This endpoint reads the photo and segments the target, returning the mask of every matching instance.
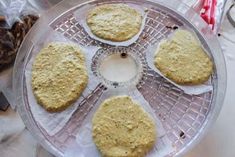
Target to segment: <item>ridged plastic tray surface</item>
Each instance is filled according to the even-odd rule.
[[[141,66],[140,78],[135,86],[152,108],[157,117],[161,122],[167,136],[175,149],[166,156],[172,156],[179,155],[194,142],[207,123],[209,116],[214,110],[216,103],[215,97],[218,89],[217,70],[216,66],[211,80],[212,82],[213,90],[199,95],[190,95],[183,92],[183,91],[166,80],[147,65],[146,56],[147,49],[150,45],[154,45],[176,30],[174,28],[188,27],[195,31],[204,46],[210,54],[213,59],[214,57],[213,53],[201,33],[189,22],[178,13],[157,3],[146,1],[110,1],[106,1],[89,1],[85,3],[92,5],[108,3],[115,3],[126,2],[147,7],[148,9],[145,25],[143,30],[137,41],[127,47],[117,47],[108,45],[92,39],[76,19],[74,12],[83,8],[84,5],[78,3],[72,8],[68,8],[63,13],[58,15],[57,18],[50,22],[48,28],[51,28],[59,34],[64,36],[67,39],[85,47],[90,46],[95,46],[102,47],[95,54],[92,59],[91,69],[94,75],[98,76],[98,64],[106,54],[117,53],[128,53],[136,58]],[[21,75],[19,80],[23,83],[19,83],[22,87],[20,92],[23,99],[18,101],[23,101],[19,108],[21,115],[25,121],[27,126],[37,137],[44,147],[53,153],[58,156],[64,156],[64,152],[69,144],[76,140],[77,133],[88,113],[99,100],[103,93],[114,85],[101,79],[98,84],[78,105],[77,109],[71,116],[66,124],[54,135],[50,135],[37,121],[31,111],[28,99],[25,77]],[[25,66],[31,57],[26,57],[28,59],[21,61]],[[32,48],[28,49],[27,56],[30,56]],[[39,33],[42,28],[37,28]],[[122,85],[128,88],[128,84]],[[36,42],[31,45],[33,47]],[[21,49],[25,49],[23,45]],[[24,66],[22,70],[24,74]],[[19,65],[20,62],[18,58]]]

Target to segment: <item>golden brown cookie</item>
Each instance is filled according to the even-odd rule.
[[[213,69],[213,64],[211,60],[202,47],[200,43],[196,37],[190,32],[185,30],[177,30],[174,34],[171,39],[161,42],[155,56],[154,64],[161,72],[165,76],[175,82],[179,84],[186,85],[194,85],[201,84],[207,81],[212,73]]]
[[[155,126],[153,120],[143,109],[140,105],[135,102],[128,96],[118,96],[107,99],[102,103],[97,111],[94,116],[92,122],[93,139],[96,145],[104,157],[142,157],[149,151],[153,148],[155,141],[156,137],[156,133]]]
[[[142,22],[142,17],[140,13],[136,10],[124,4],[107,4],[99,6],[98,6],[94,8],[94,9],[90,11],[87,17],[87,23],[91,30],[93,34],[103,39],[114,41],[119,41],[117,42],[124,41],[130,39],[137,34],[140,30]]]
[[[44,107],[48,111],[54,112],[64,110],[76,100],[77,100],[87,86],[88,78],[87,72],[85,64],[85,57],[80,48],[74,45],[62,43],[51,43],[42,49],[37,56],[33,64],[32,75],[32,85],[33,91],[38,103]]]

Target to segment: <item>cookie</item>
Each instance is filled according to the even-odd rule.
[[[154,145],[156,137],[156,133],[155,126],[153,120],[143,109],[140,105],[133,101],[131,97],[127,96],[116,96],[105,100],[100,106],[94,116],[92,120],[92,128],[93,140],[103,156],[110,157],[142,157],[146,155],[146,153],[152,149]]]
[[[42,106],[48,111],[52,112],[61,111],[65,109],[69,106],[76,100],[77,100],[83,91],[86,87],[88,82],[88,77],[87,70],[85,64],[85,57],[80,48],[74,45],[62,43],[50,43],[49,45],[41,49],[35,60],[33,64],[32,73],[32,86],[33,92],[38,103]]]
[[[140,31],[142,22],[142,17],[140,13],[136,10],[124,4],[106,4],[104,5],[98,6],[91,10],[88,15],[86,20],[87,24],[94,35],[103,39],[119,42],[121,41],[125,41],[132,38],[134,36]]]
[[[201,84],[207,81],[211,75],[213,70],[213,64],[211,60],[205,51],[196,37],[190,32],[186,30],[177,30],[173,35],[171,39],[161,42],[159,46],[155,55],[154,62],[155,66],[160,70],[162,74],[173,81],[178,84],[185,85],[194,85]]]

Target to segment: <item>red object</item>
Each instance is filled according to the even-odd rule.
[[[212,25],[212,29],[214,29],[215,21],[215,11],[217,3],[217,0],[204,0],[203,4],[202,9],[204,9],[202,13],[201,12],[201,17],[209,24],[207,25]]]
[[[217,4],[217,0],[213,0],[212,6],[210,12],[211,10],[210,15],[211,21],[210,19],[210,24],[212,24],[212,28],[214,28],[215,22],[215,9]]]
[[[210,11],[208,10],[203,13],[201,13],[201,16],[209,25],[211,21],[209,20],[211,20],[210,15]]]
[[[211,0],[204,0],[203,7],[203,9],[208,10],[210,6],[209,1]]]

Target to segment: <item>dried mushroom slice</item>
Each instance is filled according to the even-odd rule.
[[[4,28],[0,28],[0,70],[4,70],[7,66],[11,65],[14,61],[18,50],[23,40],[27,33],[39,17],[32,15],[22,16],[22,21],[17,21],[19,22],[14,23],[11,29]],[[4,22],[4,19],[0,17],[0,22]]]

